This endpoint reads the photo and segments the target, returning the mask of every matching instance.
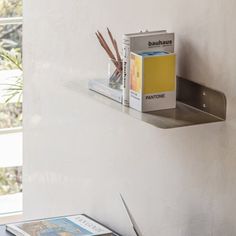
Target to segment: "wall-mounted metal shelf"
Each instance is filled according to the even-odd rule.
[[[226,98],[223,93],[204,86],[189,80],[177,76],[177,107],[174,109],[170,109],[152,112],[146,113],[148,120],[155,117],[155,122],[151,123],[161,128],[170,128],[186,126],[200,124],[216,122],[223,121],[226,119]]]
[[[104,96],[89,90],[87,86],[80,84],[78,87],[79,92],[85,93],[90,97],[114,109],[118,110],[131,116],[135,118],[160,128],[166,129],[201,124],[224,121],[226,118],[226,98],[223,93],[204,86],[189,80],[177,76],[177,105],[175,109],[169,109],[151,112],[141,113],[133,109],[124,106]]]

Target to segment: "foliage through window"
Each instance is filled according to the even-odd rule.
[[[1,0],[0,3],[0,17],[21,17],[22,15],[22,0]]]
[[[10,167],[8,168],[0,168],[0,195],[11,194],[17,193],[22,191],[22,167]]]
[[[1,134],[1,130],[14,128],[22,126],[22,100],[23,80],[22,57],[22,0],[0,0],[0,136],[5,134]],[[21,167],[0,168],[0,195],[17,193],[22,191],[22,183],[21,179],[22,173]],[[4,159],[4,156],[0,157]]]

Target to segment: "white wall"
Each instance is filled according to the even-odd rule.
[[[236,39],[236,34],[234,29],[235,13],[236,2],[233,0],[199,0],[180,0],[158,1],[154,0],[138,1],[126,1],[122,0],[118,2],[113,0],[90,1],[84,0],[73,0],[66,2],[61,0],[53,1],[46,1],[31,2],[25,1],[25,45],[27,45],[25,58],[28,62],[27,57],[27,53],[33,53],[35,60],[31,60],[29,65],[32,69],[40,63],[46,68],[53,65],[60,70],[77,78],[88,78],[95,77],[102,74],[106,57],[104,53],[97,43],[94,33],[97,29],[105,32],[106,26],[109,26],[119,40],[124,32],[133,32],[142,29],[167,29],[176,33],[176,42],[179,61],[179,74],[200,82],[223,91],[228,95],[235,95],[235,81],[234,77],[236,70],[234,63],[236,56],[234,43]]]
[[[24,209],[26,218],[32,218],[80,212],[85,212],[97,218],[126,235],[133,234],[117,194],[122,191],[145,235],[186,236],[232,236],[236,234],[235,187],[236,174],[235,169],[236,162],[235,157],[236,124],[234,103],[230,103],[228,122],[169,130],[161,130],[139,121],[95,101],[80,92],[78,80],[103,76],[106,66],[106,57],[96,40],[94,33],[98,28],[103,32],[108,25],[119,39],[124,32],[132,32],[141,29],[167,29],[175,32],[178,57],[178,74],[225,92],[229,100],[234,100],[236,67],[234,67],[236,46],[234,44],[236,37],[233,23],[236,19],[234,12],[236,1],[211,0],[127,1],[102,0],[98,1],[78,0],[65,1],[59,0],[24,1],[24,67],[25,85],[24,108]]]

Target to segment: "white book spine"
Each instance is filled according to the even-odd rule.
[[[123,81],[122,86],[123,84],[123,105],[128,106],[129,106],[129,71],[130,62],[129,64],[130,56],[130,38],[124,35],[123,38],[122,44],[123,56],[123,75],[122,77]]]

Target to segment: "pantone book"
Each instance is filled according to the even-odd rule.
[[[158,110],[174,108],[176,107],[176,72],[175,74],[176,55],[173,53],[161,52],[147,52],[135,54],[131,52],[131,58],[130,77],[131,81],[130,92],[130,107],[142,112],[145,112]]]

